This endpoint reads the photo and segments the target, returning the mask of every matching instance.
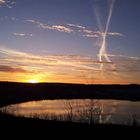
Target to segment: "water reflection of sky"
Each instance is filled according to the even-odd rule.
[[[96,107],[96,108],[99,107],[102,109],[102,115],[107,116],[113,116],[113,121],[118,122],[118,117],[120,122],[120,120],[132,119],[133,116],[137,116],[138,119],[140,119],[140,109],[139,111],[140,106],[140,102],[121,101],[120,100],[90,100],[88,99],[80,100],[74,99],[76,100],[49,100],[35,101],[18,104],[12,105],[7,106],[0,109],[1,110],[3,110],[11,114],[13,114],[19,116],[23,116],[28,117],[32,114],[43,116],[45,114],[52,114],[61,115],[66,114],[68,110],[70,107],[71,106],[73,110],[73,113],[75,113],[91,106],[91,101],[92,101],[92,105]]]

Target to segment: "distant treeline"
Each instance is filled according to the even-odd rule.
[[[139,101],[140,99],[140,85],[135,84],[125,85],[94,85],[74,84],[54,83],[39,83],[35,84],[25,83],[5,82],[0,82],[0,106],[1,106],[14,103],[29,101],[33,100],[52,99],[83,99],[87,98],[94,99],[115,99],[124,100]]]

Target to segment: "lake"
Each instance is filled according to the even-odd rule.
[[[71,100],[48,100],[34,101],[17,104],[10,105],[0,108],[0,111],[6,113],[11,114],[17,116],[21,116],[35,118],[51,120],[66,121],[93,123],[105,123],[118,124],[129,125],[140,124],[140,109],[139,111],[140,106],[140,102],[123,101],[119,100],[105,100],[85,99],[73,99]]]

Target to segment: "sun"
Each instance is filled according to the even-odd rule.
[[[39,81],[35,79],[31,79],[27,81],[30,83],[39,83]]]

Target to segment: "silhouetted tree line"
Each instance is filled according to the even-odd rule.
[[[53,83],[42,83],[36,84],[22,83],[4,82],[0,82],[0,106],[4,106],[4,105],[16,103],[21,102],[36,100],[49,99],[110,99],[129,100],[136,101],[140,100],[140,85],[133,84],[129,85],[91,85],[77,84],[73,84]]]

